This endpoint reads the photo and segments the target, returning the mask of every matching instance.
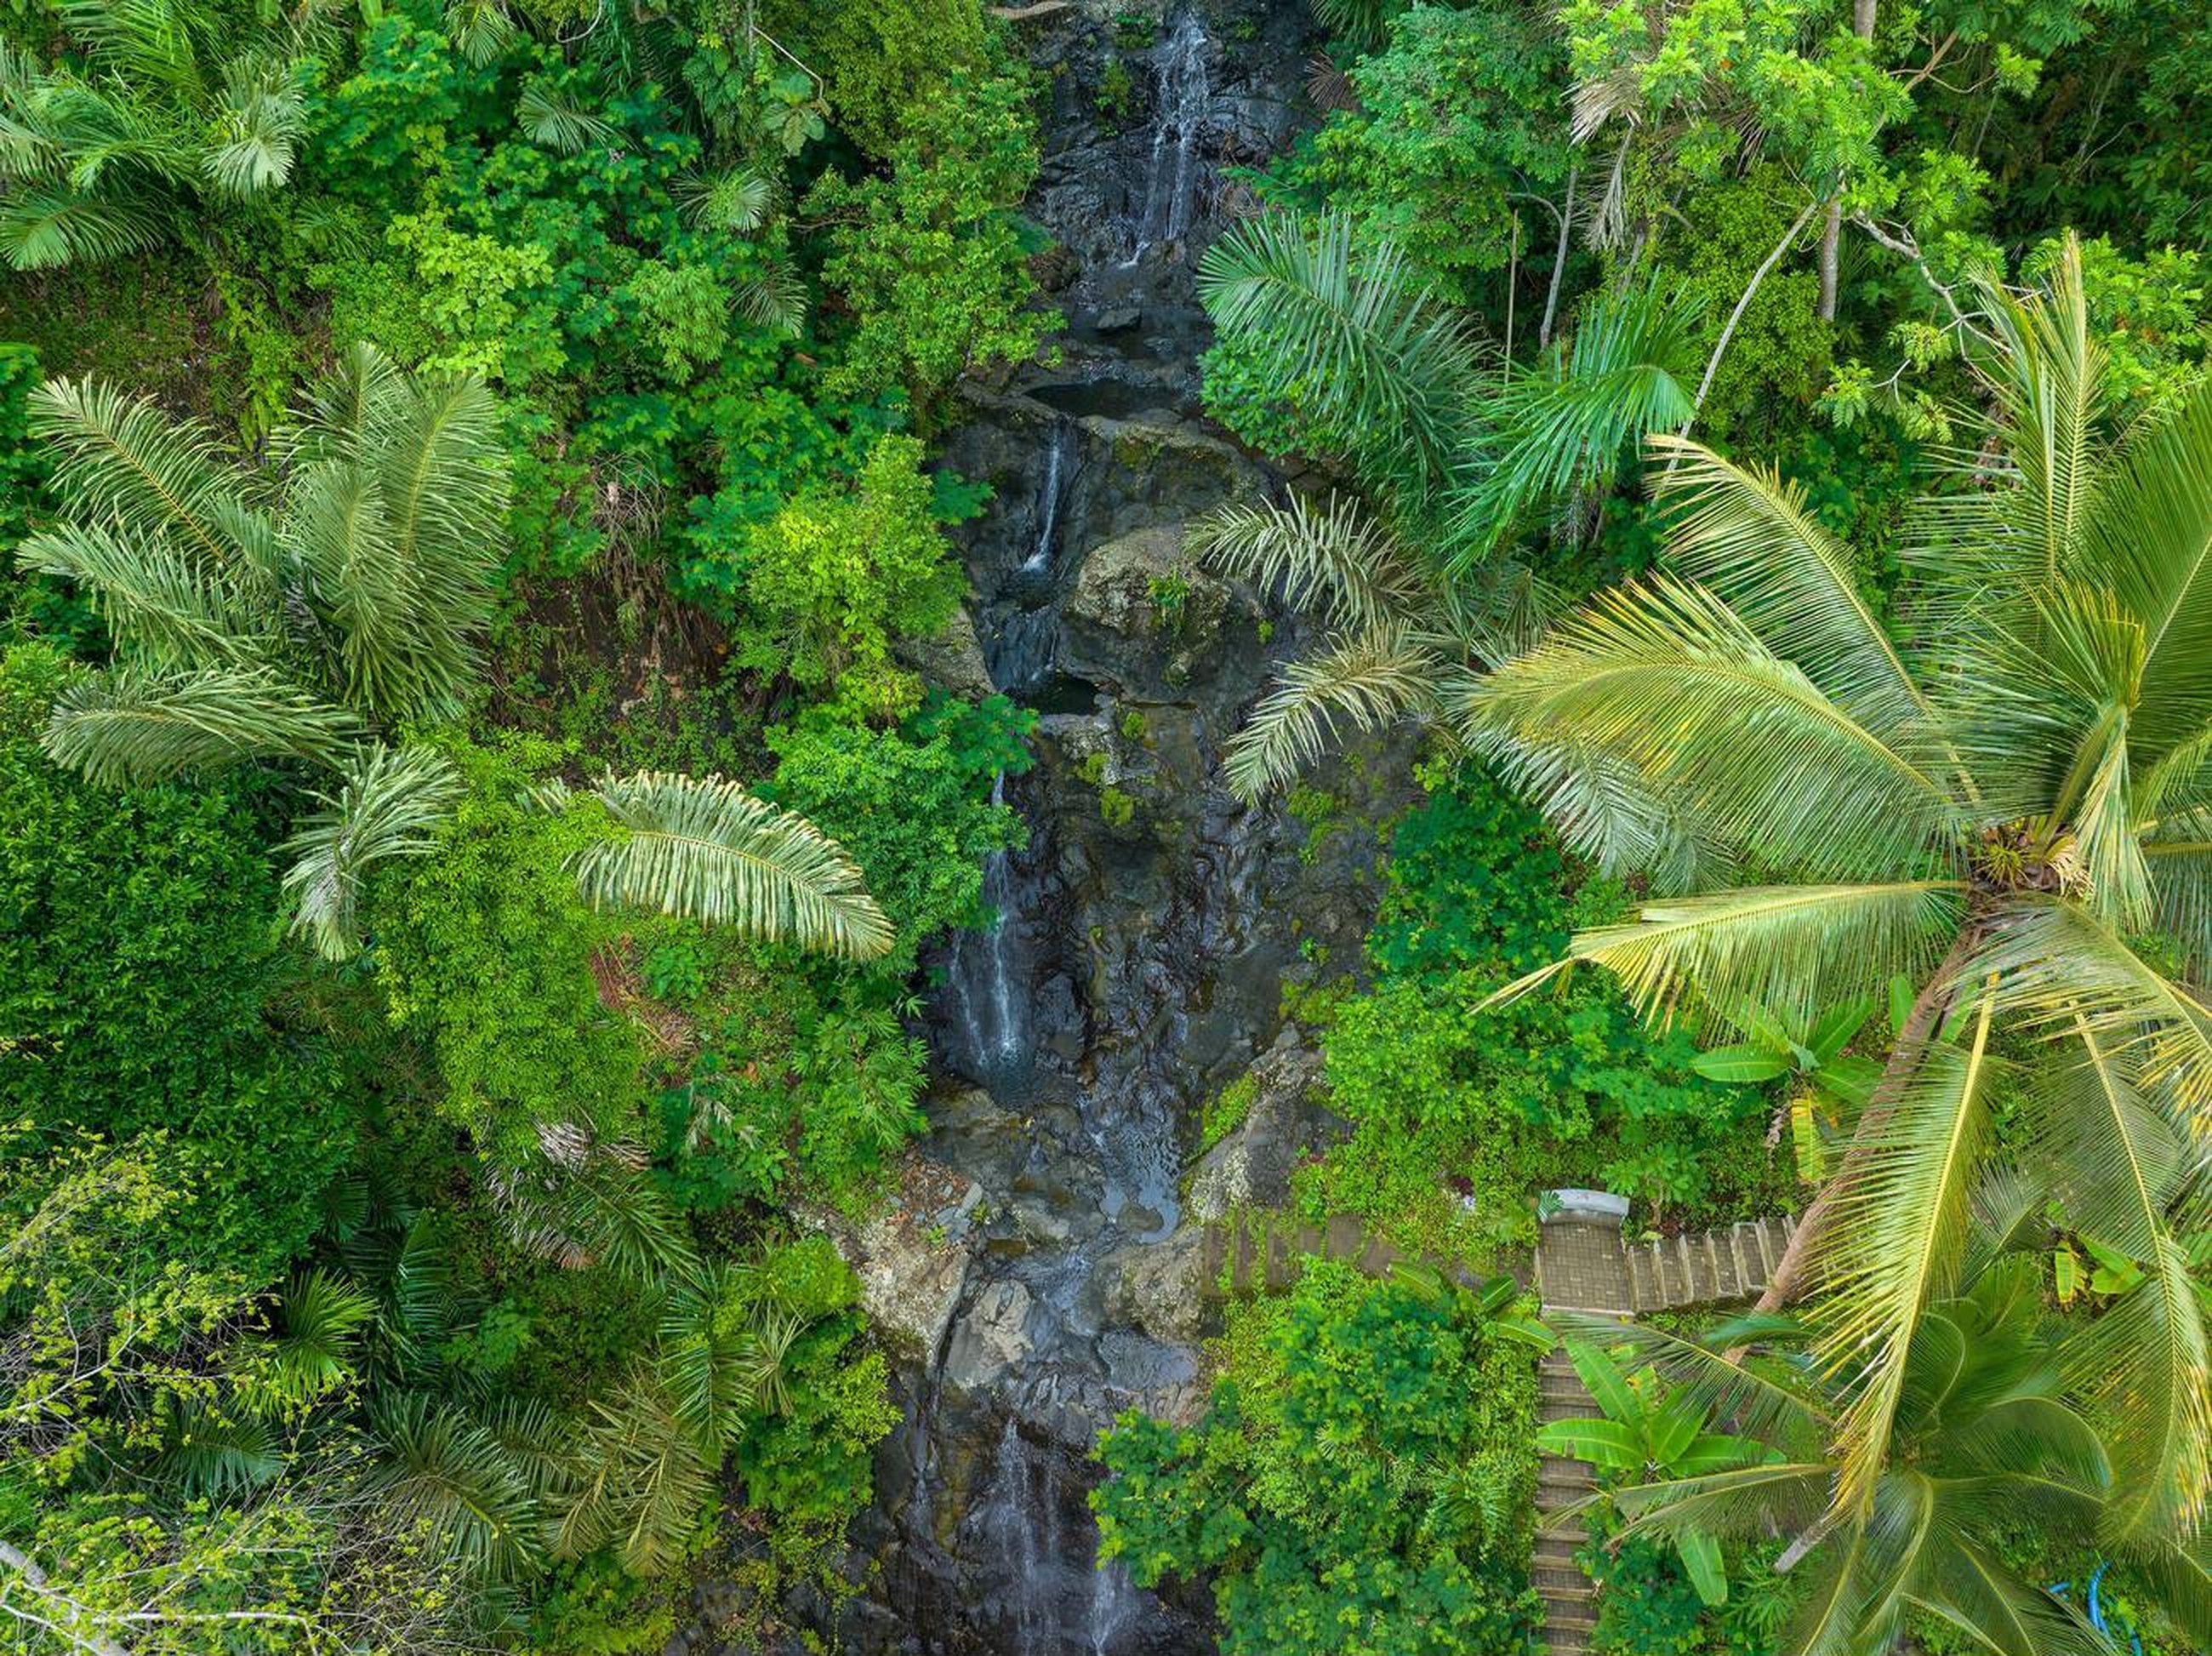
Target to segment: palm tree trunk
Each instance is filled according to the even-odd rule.
[[[1759,1313],[1776,1312],[1796,1299],[1802,1288],[1806,1266],[1814,1239],[1832,1212],[1838,1191],[1866,1165],[1873,1138],[1888,1121],[1940,1024],[1956,1000],[1956,971],[1979,941],[1979,927],[1968,925],[1913,1002],[1881,1076],[1868,1099],[1843,1162],[1803,1213],[1755,1309]]]
[[[1561,213],[1559,236],[1539,335],[1540,350],[1549,345],[1571,241],[1571,235],[1579,166],[1571,167],[1566,186],[1565,204]]]

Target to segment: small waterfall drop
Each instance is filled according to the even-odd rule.
[[[965,1056],[974,1079],[994,1090],[1016,1087],[1026,1079],[1029,1067],[1030,990],[1015,909],[1018,898],[1010,852],[993,852],[982,868],[982,897],[994,913],[988,928],[963,933],[955,946],[949,975],[967,1046]],[[1003,771],[994,779],[991,798],[994,807],[1006,804],[1006,778]]]
[[[1046,451],[1044,472],[1036,512],[1037,528],[1033,548],[1021,566],[1022,575],[1040,575],[1051,570],[1056,551],[1061,509],[1072,472],[1077,429],[1073,422],[1063,420],[1055,423]]]
[[[1199,156],[1207,133],[1212,91],[1208,57],[1211,43],[1194,9],[1185,9],[1154,51],[1157,83],[1154,134],[1142,210],[1136,218],[1132,261],[1152,247],[1176,241],[1188,231],[1194,216],[1199,175]]]

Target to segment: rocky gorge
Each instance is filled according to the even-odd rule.
[[[1083,0],[1020,26],[1051,93],[1042,174],[1028,210],[1055,242],[1038,265],[1066,324],[1045,361],[970,396],[967,417],[944,444],[945,464],[993,487],[992,506],[964,534],[974,638],[937,646],[927,664],[942,680],[1006,693],[1040,712],[1034,769],[1000,782],[1030,834],[986,871],[998,924],[957,941],[939,962],[928,1021],[940,1077],[896,1206],[843,1237],[880,1331],[896,1346],[902,1423],[878,1458],[878,1505],[856,1539],[872,1561],[866,1587],[837,1618],[843,1647],[894,1656],[1126,1656],[1210,1650],[1202,1606],[1164,1603],[1094,1562],[1097,1538],[1085,1501],[1097,1436],[1123,1409],[1182,1416],[1202,1398],[1200,1233],[1233,1205],[1279,1199],[1297,1156],[1328,1131],[1314,1089],[1319,1060],[1283,1013],[1284,985],[1354,963],[1372,906],[1376,840],[1370,829],[1316,827],[1278,803],[1248,808],[1223,783],[1221,749],[1297,630],[1253,591],[1215,579],[1184,555],[1184,524],[1221,502],[1280,492],[1285,480],[1200,415],[1197,362],[1206,336],[1194,278],[1206,242],[1246,203],[1229,169],[1278,154],[1305,118],[1300,88],[1311,46],[1304,8],[1249,0],[1140,6]],[[1320,778],[1364,824],[1407,786],[1405,754],[1373,751]],[[1240,1081],[1253,1098],[1239,1129],[1194,1165],[1203,1105]]]

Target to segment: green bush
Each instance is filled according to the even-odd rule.
[[[1637,1019],[1609,981],[1583,973],[1565,989],[1477,1012],[1496,989],[1559,957],[1574,926],[1613,917],[1624,900],[1616,888],[1578,880],[1534,812],[1483,770],[1465,769],[1395,828],[1384,898],[1366,947],[1372,983],[1337,1006],[1322,1036],[1331,1107],[1354,1124],[1351,1139],[1296,1178],[1298,1198],[1310,1218],[1350,1211],[1419,1251],[1451,1247],[1481,1255],[1529,1237],[1533,1192],[1562,1184],[1595,1183],[1698,1216],[1725,1213],[1760,1187],[1766,1160],[1750,1138],[1763,1121],[1760,1094],[1705,1081],[1690,1068],[1695,1048],[1684,1033],[1656,1032]]]
[[[1314,1261],[1290,1296],[1242,1307],[1225,1342],[1228,1361],[1206,1412],[1188,1428],[1126,1414],[1099,1447],[1110,1479],[1093,1495],[1104,1557],[1119,1559],[1147,1587],[1169,1578],[1211,1583],[1224,1656],[1279,1656],[1279,1652],[1329,1650],[1347,1656],[1455,1656],[1466,1651],[1519,1649],[1533,1604],[1524,1575],[1534,1477],[1534,1354],[1470,1322],[1451,1300],[1401,1282],[1370,1282],[1349,1266]]]
[[[249,1289],[275,1279],[314,1232],[324,1190],[348,1157],[354,1127],[330,1061],[314,1039],[275,1016],[299,969],[283,946],[276,892],[264,853],[264,828],[244,783],[180,784],[118,792],[96,788],[50,764],[37,742],[50,701],[73,669],[47,647],[25,644],[0,655],[0,1122],[27,1124],[49,1150],[93,1142],[119,1147],[157,1142],[161,1178],[181,1194],[161,1215],[154,1251],[193,1269],[220,1269]]]

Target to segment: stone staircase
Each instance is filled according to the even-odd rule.
[[[1620,1217],[1583,1208],[1547,1217],[1540,1227],[1534,1273],[1542,1309],[1628,1319],[1638,1315],[1752,1299],[1764,1288],[1783,1256],[1796,1222],[1793,1216],[1742,1223],[1720,1230],[1625,1246]],[[1545,1638],[1551,1656],[1579,1656],[1591,1649],[1597,1610],[1595,1589],[1574,1557],[1588,1535],[1585,1525],[1565,1512],[1595,1492],[1595,1470],[1588,1462],[1547,1454],[1540,1458],[1536,1500],[1540,1525],[1532,1562],[1532,1581],[1543,1604]],[[1563,1348],[1554,1348],[1540,1363],[1539,1422],[1598,1416],[1600,1412]]]
[[[1540,1527],[1532,1560],[1531,1580],[1542,1601],[1547,1649],[1556,1656],[1588,1652],[1597,1619],[1595,1588],[1574,1556],[1588,1533],[1580,1519],[1561,1516],[1564,1510],[1595,1493],[1594,1469],[1587,1462],[1545,1454],[1540,1460],[1536,1498]],[[1540,1422],[1592,1416],[1599,1412],[1563,1349],[1555,1348],[1540,1361],[1538,1415]]]
[[[1796,1222],[1794,1215],[1738,1223],[1727,1228],[1650,1240],[1626,1250],[1632,1309],[1638,1315],[1753,1300],[1766,1288],[1787,1247]]]

